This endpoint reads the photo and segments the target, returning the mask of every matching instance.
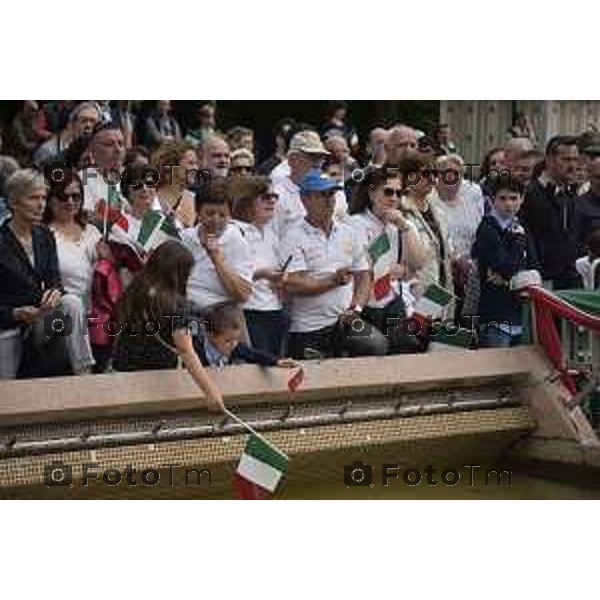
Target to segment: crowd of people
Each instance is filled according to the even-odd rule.
[[[335,102],[321,124],[307,124],[288,117],[274,124],[274,153],[259,157],[252,129],[241,125],[220,132],[215,102],[198,103],[194,125],[184,129],[173,113],[170,101],[157,101],[154,110],[142,116],[126,101],[45,102],[25,101],[2,137],[0,161],[0,379],[186,367],[215,409],[222,407],[221,395],[205,368],[244,362],[292,369],[305,359],[430,352],[439,347],[430,326],[414,331],[402,324],[423,316],[423,305],[441,291],[449,295],[434,318],[470,330],[470,347],[507,347],[519,344],[523,333],[520,302],[510,282],[520,272],[538,270],[543,284],[550,289],[594,287],[596,259],[600,256],[600,134],[559,135],[541,148],[528,121],[519,119],[504,146],[489,149],[479,168],[467,167],[448,123],[424,133],[406,124],[372,128],[363,141],[350,121],[345,102]]]

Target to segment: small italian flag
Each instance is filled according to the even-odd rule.
[[[374,281],[373,288],[373,293],[375,300],[379,301],[387,296],[391,290],[391,282],[390,269],[396,258],[391,251],[391,242],[386,230],[373,239],[369,245],[367,250],[373,266]]]
[[[302,383],[304,379],[304,370],[301,366],[288,380],[288,389],[290,393],[294,393],[298,389]]]
[[[439,319],[443,316],[444,310],[451,302],[454,297],[453,294],[438,284],[433,283],[428,286],[421,297],[416,301],[414,308],[415,314],[423,318]]]
[[[103,223],[103,231],[105,231],[116,225],[126,232],[128,231],[128,221],[125,215],[122,213],[118,204],[114,204],[103,199],[102,199],[97,202],[95,209],[96,218]]]
[[[235,489],[238,499],[271,499],[282,477],[286,472],[289,460],[285,454],[267,442],[264,438],[251,434],[242,455],[235,474]]]
[[[169,239],[175,238],[179,239],[179,234],[173,222],[162,213],[158,211],[148,211],[143,218],[140,228],[137,241],[145,251],[150,251]]]

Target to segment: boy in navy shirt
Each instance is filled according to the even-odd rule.
[[[270,366],[285,368],[297,368],[301,364],[289,358],[280,358],[267,352],[253,348],[241,341],[243,324],[239,309],[235,305],[228,303],[222,303],[213,307],[209,312],[205,314],[208,326],[204,336],[198,336],[194,341],[194,347],[203,365],[208,366],[224,367],[233,364],[254,364],[265,367]]]
[[[521,309],[518,294],[510,290],[510,279],[521,270],[538,269],[538,264],[532,238],[519,222],[516,216],[522,204],[524,191],[522,184],[510,177],[501,176],[495,181],[492,189],[493,203],[491,212],[484,217],[478,228],[472,250],[472,257],[478,264],[480,283],[479,311],[480,331],[479,341],[481,347],[510,347],[519,343],[522,334],[521,319]]]

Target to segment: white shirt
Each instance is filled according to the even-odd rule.
[[[78,241],[67,239],[57,230],[53,228],[57,249],[59,267],[62,283],[67,293],[73,293],[84,300],[84,305],[88,306],[90,299],[94,266],[97,259],[96,246],[102,236],[96,227],[92,225],[87,225]]]
[[[576,260],[575,266],[577,271],[581,277],[584,285],[584,289],[593,290],[595,282],[594,280],[592,268],[594,266],[590,260],[590,256],[583,256]]]
[[[192,252],[195,262],[188,282],[187,295],[190,300],[201,309],[220,303],[232,301],[221,280],[210,257],[200,242],[197,227],[184,229],[182,236],[182,241]],[[224,254],[225,263],[241,277],[251,285],[254,271],[249,247],[238,227],[229,223],[218,240]]]
[[[288,273],[303,272],[316,279],[322,279],[333,274],[337,269],[348,268],[354,271],[369,271],[369,263],[363,251],[363,246],[353,228],[344,223],[334,222],[329,236],[303,220],[288,230],[281,242],[280,255],[287,257],[291,255],[292,259],[287,269]],[[353,282],[336,287],[324,293],[310,296],[292,295],[290,307],[291,325],[290,332],[306,332],[315,331],[335,324],[341,314],[350,307],[353,295]]]
[[[273,185],[279,183],[282,179],[289,178],[291,170],[287,159],[285,159],[281,162],[271,171],[270,176]]]
[[[301,221],[306,216],[306,211],[301,200],[299,186],[294,183],[289,176],[272,182],[274,191],[279,197],[275,207],[274,228],[280,238],[284,235],[287,229],[292,225]],[[345,195],[342,189],[335,192],[335,198],[336,202],[334,212],[334,219],[343,221],[347,216],[348,207]]]
[[[235,221],[232,223],[239,227],[249,247],[251,258],[255,272],[261,269],[277,270],[282,265],[278,250],[279,240],[271,223],[267,224],[261,229],[250,223]],[[281,299],[271,288],[267,279],[258,279],[253,282],[252,295],[244,305],[244,309],[263,311],[276,311],[282,308]]]
[[[385,231],[390,241],[390,249],[386,254],[378,260],[376,265],[372,265],[372,270],[375,266],[377,272],[374,272],[374,278],[376,279],[387,274],[392,266],[397,263],[399,251],[399,236],[397,227],[391,224],[386,224],[367,209],[366,211],[353,215],[349,218],[348,222],[355,230],[357,234],[357,238],[362,242],[363,252],[368,258],[368,248],[372,241]],[[400,288],[398,280],[392,280],[390,292],[378,301],[376,300],[372,291],[367,305],[374,308],[383,308],[397,297],[400,293]]]
[[[462,181],[455,200],[449,203],[441,199],[436,192],[434,202],[445,218],[450,239],[451,238],[454,251],[458,257],[469,257],[478,227],[484,215],[484,199],[480,188],[477,184],[466,181]]]

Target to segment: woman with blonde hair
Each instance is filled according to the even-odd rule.
[[[192,144],[186,141],[164,142],[153,154],[151,158],[151,166],[159,172],[160,178],[156,187],[156,193],[163,212],[168,216],[172,217],[179,230],[192,227],[196,224],[195,195],[188,189],[189,179],[188,175],[192,175],[194,170],[197,174],[198,166],[197,158]]]
[[[464,160],[458,155],[451,155],[438,158],[436,164],[439,176],[432,200],[444,216],[452,243],[453,253],[451,257],[456,291],[459,297],[464,296],[464,287],[472,267],[470,256],[472,246],[475,240],[477,229],[484,215],[484,198],[480,188],[477,184],[465,179],[464,174]]]

